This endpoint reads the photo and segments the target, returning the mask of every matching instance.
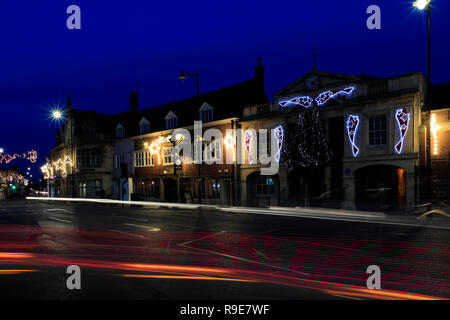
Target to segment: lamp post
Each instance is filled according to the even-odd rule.
[[[196,88],[197,98],[199,95],[199,73],[197,68],[195,72],[196,73],[185,72],[183,69],[178,77],[178,79],[179,79],[183,81],[187,79],[189,77],[194,80],[196,81]],[[198,177],[199,181],[198,192],[198,203],[201,204],[202,202],[202,181],[203,183],[201,176],[201,166],[202,162],[200,161],[198,165]]]
[[[195,72],[195,73],[186,72],[182,70],[178,78],[179,79],[183,81],[187,79],[189,77],[194,80],[196,81],[196,88],[197,96],[199,96],[199,73],[197,68]]]
[[[426,113],[426,174],[427,202],[431,202],[432,198],[431,185],[431,128],[430,120],[431,116],[430,94],[431,88],[431,0],[416,0],[413,4],[413,6],[420,10],[427,10],[427,23],[428,27],[427,36],[427,87],[427,93],[425,99],[424,110]]]

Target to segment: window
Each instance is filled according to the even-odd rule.
[[[215,140],[211,142],[203,144],[203,157],[205,161],[212,161],[210,162],[218,161],[221,159],[222,149],[222,144],[220,140]]]
[[[163,149],[163,164],[166,165],[173,164],[172,159],[172,153],[173,147],[168,147]]]
[[[213,120],[213,108],[209,105],[206,103],[205,102],[199,110],[200,116],[200,120],[204,122],[211,121]]]
[[[120,169],[121,168],[121,164],[124,164],[125,162],[125,155],[123,154],[116,154],[114,160],[114,165],[116,169]]]
[[[386,145],[387,130],[386,115],[381,115],[383,116],[379,116],[371,117],[369,119],[369,145],[372,146]]]
[[[136,151],[135,154],[135,167],[144,167],[153,166],[154,164],[154,160],[153,156],[149,150],[143,150],[139,151]]]
[[[150,125],[149,121],[144,118],[143,118],[139,124],[139,131],[141,135],[144,134],[146,134],[150,132]]]
[[[274,184],[275,186],[273,179],[269,177],[259,177],[257,181],[257,195],[260,196],[268,196],[274,194]]]
[[[116,128],[116,138],[124,138],[125,136],[125,129],[120,123]]]
[[[178,125],[177,117],[171,110],[166,117],[166,129],[172,129],[177,127]]]
[[[82,149],[77,151],[77,155],[78,163],[81,167],[99,167],[101,164],[101,159],[100,150],[98,149]]]

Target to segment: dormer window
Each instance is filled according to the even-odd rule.
[[[170,111],[165,118],[166,120],[166,129],[172,129],[177,127],[178,125],[178,119],[176,115],[171,111]]]
[[[116,128],[116,138],[124,138],[125,136],[125,128],[119,123]]]
[[[205,102],[199,110],[200,118],[201,121],[205,122],[212,121],[213,119],[213,107],[206,103]]]
[[[150,132],[150,125],[149,121],[145,118],[144,118],[140,121],[139,126],[139,131],[141,135],[144,134],[146,134]]]

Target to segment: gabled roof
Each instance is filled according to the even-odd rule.
[[[247,81],[192,97],[139,111],[130,110],[113,116],[116,124],[120,122],[126,129],[126,136],[134,136],[139,134],[138,129],[139,121],[144,117],[152,124],[150,132],[166,130],[166,123],[165,119],[170,110],[178,116],[178,127],[192,126],[195,120],[199,120],[199,109],[205,102],[214,108],[214,120],[217,120],[241,116],[243,107],[249,105],[259,104],[269,102],[263,88],[258,81],[252,79]]]
[[[347,83],[353,83],[370,81],[378,79],[382,79],[377,77],[365,75],[351,75],[332,73],[318,71],[318,70],[313,68],[312,70],[297,80],[287,86],[275,94],[274,93],[274,98],[278,99],[280,98],[287,97],[295,93],[302,92],[302,91],[306,92],[310,91],[305,86],[306,81],[309,77],[314,75],[318,77],[321,81],[320,87],[325,89],[338,86]]]

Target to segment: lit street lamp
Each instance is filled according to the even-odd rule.
[[[52,117],[54,120],[58,120],[62,118],[62,112],[58,110],[54,110],[52,113]]]
[[[431,187],[431,126],[430,122],[431,114],[431,103],[430,99],[431,83],[431,0],[416,0],[413,4],[413,6],[420,10],[427,9],[428,33],[427,42],[428,42],[427,65],[427,92],[425,100],[424,109],[426,112],[426,128],[427,126],[426,135],[426,164],[427,162],[426,171],[426,182],[428,202],[431,202],[432,198]]]
[[[0,154],[4,153],[4,149],[2,148],[0,148]]]

